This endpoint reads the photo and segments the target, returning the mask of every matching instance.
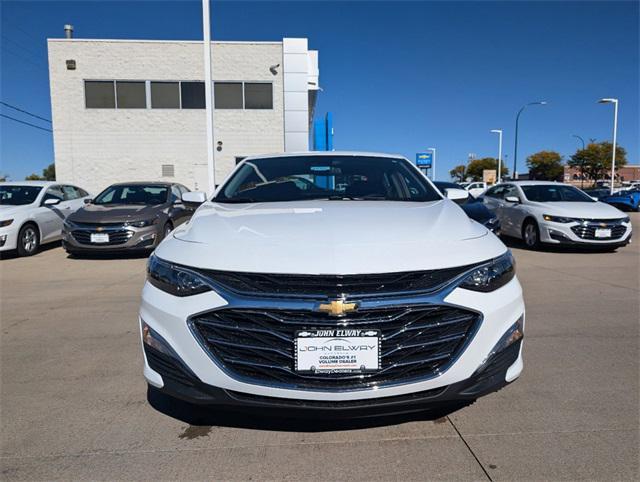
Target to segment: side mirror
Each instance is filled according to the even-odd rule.
[[[62,201],[58,198],[47,198],[43,203],[44,206],[53,206],[58,204]]]
[[[85,198],[84,200],[84,204],[91,204],[93,200],[90,198]]]
[[[187,192],[183,193],[181,197],[183,202],[189,204],[193,205],[195,204],[200,205],[206,201],[206,193],[198,191],[194,191],[192,192]]]
[[[506,196],[504,200],[510,203],[516,203],[516,204],[521,202],[518,196]]]
[[[450,188],[445,190],[445,194],[447,198],[455,202],[461,202],[466,200],[470,197],[470,193],[464,189]]]

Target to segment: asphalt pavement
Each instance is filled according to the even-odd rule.
[[[640,252],[638,242],[611,253],[550,251],[530,252],[510,242],[517,261],[517,272],[524,289],[527,309],[523,375],[515,383],[460,410],[371,420],[357,423],[269,418],[260,413],[238,414],[217,410],[203,414],[178,405],[154,408],[148,401],[136,320],[146,258],[71,259],[56,245],[33,257],[0,259],[0,411],[2,480],[104,479],[335,480],[639,480],[639,386]],[[635,230],[640,229],[640,214],[632,213]]]

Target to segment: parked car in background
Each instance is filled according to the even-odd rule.
[[[590,189],[584,189],[583,192],[584,192],[596,200],[600,200],[605,197],[608,197],[610,194],[610,189],[602,188],[592,188]]]
[[[599,200],[622,210],[631,211],[640,211],[640,190],[634,190],[630,189],[628,190],[622,190],[618,191],[613,194],[608,193],[600,197]]]
[[[497,215],[489,210],[480,199],[477,199],[470,195],[468,197],[457,202],[466,214],[472,219],[482,224],[494,233],[498,234],[500,229],[500,223]],[[458,183],[435,181],[433,183],[445,197],[448,189],[463,189]]]
[[[40,181],[25,181],[21,182],[0,182],[0,251],[16,250],[20,256],[29,256],[35,254],[41,245],[59,240],[61,236],[64,219],[83,205],[84,199],[91,198],[85,190],[73,185],[54,182]]]
[[[631,238],[632,228],[629,217],[614,207],[598,201],[571,185],[554,182],[536,181],[523,181],[511,183],[503,183],[489,188],[483,198],[485,205],[497,215],[501,222],[501,233],[523,240],[526,246],[531,249],[536,249],[543,243],[559,245],[577,245],[604,248],[614,248],[626,245]]]
[[[144,376],[154,392],[202,404],[291,411],[301,409],[327,415],[357,417],[369,412],[411,412],[439,405],[468,402],[504,387],[521,375],[525,309],[511,253],[498,238],[467,217],[452,201],[460,192],[450,189],[445,199],[413,164],[405,158],[380,154],[326,152],[245,158],[209,201],[203,193],[186,193],[185,199],[202,202],[191,221],[160,244],[150,258],[139,316],[144,358]]]
[[[476,198],[480,196],[484,193],[488,186],[486,182],[471,182],[465,186],[465,188],[472,196]]]
[[[114,184],[103,191],[66,219],[63,230],[63,246],[69,254],[79,254],[89,252],[151,250],[175,228],[190,219],[194,209],[182,201],[182,195],[190,191],[182,184],[157,182],[151,183],[137,182],[131,183]]]

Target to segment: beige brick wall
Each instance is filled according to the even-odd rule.
[[[54,39],[48,41],[50,81],[57,180],[76,183],[95,194],[113,182],[173,179],[191,188],[206,189],[207,158],[206,153],[205,110],[155,109],[85,109],[83,80],[203,80],[203,44],[195,42],[111,41]],[[235,167],[235,156],[279,152],[284,150],[283,80],[282,68],[273,76],[268,67],[283,62],[282,43],[216,42],[213,49],[214,80],[259,81],[273,82],[273,110],[215,110],[215,141],[223,141],[223,150],[216,153],[216,178],[219,183]],[[175,178],[161,178],[161,164],[175,164]],[[76,60],[77,70],[66,70],[66,59]]]

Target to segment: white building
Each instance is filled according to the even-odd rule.
[[[194,189],[207,190],[206,120],[204,106],[203,42],[178,41],[48,39],[51,100],[56,173],[58,180],[79,185],[95,194],[113,182],[174,180]],[[212,42],[212,53],[215,105],[214,112],[216,179],[220,183],[242,157],[255,154],[309,150],[309,129],[318,89],[318,53],[307,48],[307,39],[284,39],[280,42]]]

